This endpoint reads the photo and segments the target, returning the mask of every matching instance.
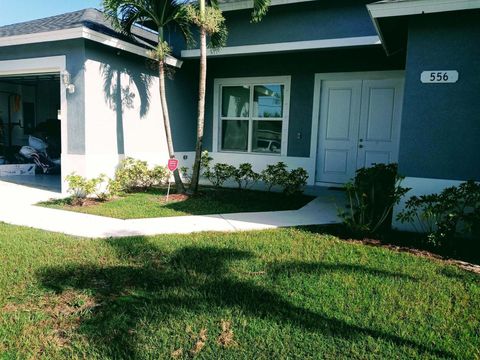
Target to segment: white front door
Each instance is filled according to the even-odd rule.
[[[403,81],[399,79],[323,81],[320,103],[320,120],[318,136],[317,165],[316,182],[344,184],[353,178],[357,169],[371,166],[377,163],[392,163],[398,161],[398,151],[400,132],[401,110],[403,91]]]

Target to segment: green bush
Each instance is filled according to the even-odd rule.
[[[291,171],[284,180],[282,184],[284,188],[284,192],[289,195],[291,195],[302,192],[304,187],[307,183],[308,178],[308,174],[306,170],[302,168],[298,168]]]
[[[410,223],[416,231],[427,234],[427,238],[430,243],[435,246],[451,250],[455,248],[455,240],[458,238],[469,238],[480,239],[480,184],[468,180],[457,187],[450,187],[445,189],[439,194],[432,194],[412,197],[406,202],[404,210],[396,216],[401,223]]]
[[[167,180],[168,172],[166,168],[162,166],[157,166],[152,169],[149,168],[147,162],[131,158],[125,158],[120,164],[115,173],[115,180],[110,184],[111,188],[115,190],[116,193],[129,192],[148,189],[154,186],[163,184]]]
[[[375,233],[380,230],[386,230],[391,227],[392,212],[394,205],[399,203],[400,199],[411,189],[399,186],[404,178],[398,175],[398,168],[397,164],[378,164],[368,168],[364,168],[357,170],[355,178],[344,186],[346,192],[348,197],[349,207],[348,212],[342,209],[339,214],[344,223],[351,232],[356,234]]]
[[[297,193],[302,192],[303,188],[306,184],[308,179],[308,174],[306,170],[302,168],[298,168],[291,171],[288,171],[287,165],[283,162],[279,162],[273,165],[268,165],[266,169],[262,171],[260,176],[262,180],[267,186],[268,191],[271,191],[274,186],[280,186],[286,194],[293,194]]]
[[[228,164],[220,163],[216,163],[212,169],[207,169],[204,173],[205,177],[216,187],[221,187],[228,179],[232,178],[236,170],[234,166]]]
[[[226,181],[234,176],[236,169],[234,166],[228,164],[220,163],[216,163],[212,168],[211,163],[214,160],[209,155],[208,151],[202,151],[201,161],[202,175],[216,187],[221,187]]]
[[[184,166],[180,168],[180,173],[182,177],[182,178],[185,182],[190,183],[192,177],[188,167]]]
[[[279,162],[273,165],[268,165],[266,169],[261,172],[261,179],[267,186],[268,191],[271,191],[274,186],[282,186],[286,183],[289,174],[287,169],[287,165],[283,162]]]
[[[307,184],[308,175],[305,169],[301,168],[296,169],[289,172],[287,166],[283,161],[273,165],[268,165],[266,169],[259,174],[254,171],[250,163],[241,163],[238,168],[231,165],[222,163],[217,163],[212,167],[211,165],[213,158],[209,156],[209,152],[203,151],[201,161],[202,175],[210,181],[214,186],[219,187],[223,185],[228,179],[233,179],[237,182],[239,189],[248,189],[261,179],[266,185],[269,192],[275,186],[282,187],[284,192],[288,194],[294,194],[302,191],[302,188]]]
[[[88,197],[92,197],[94,195],[101,200],[105,200],[108,196],[106,192],[102,190],[102,185],[106,179],[106,175],[102,174],[95,178],[89,179],[73,173],[65,177],[68,184],[68,191],[71,195],[72,199],[74,203],[83,203]]]
[[[238,168],[233,171],[233,177],[238,185],[239,189],[246,189],[254,185],[260,178],[260,174],[254,172],[251,163],[241,163]]]

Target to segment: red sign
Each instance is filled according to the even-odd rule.
[[[169,159],[168,164],[168,169],[173,172],[174,171],[178,168],[178,163],[179,163],[177,159]]]

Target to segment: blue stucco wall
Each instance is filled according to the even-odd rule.
[[[208,71],[206,108],[205,147],[211,151],[212,145],[213,125],[213,82],[215,78],[276,76],[291,75],[290,117],[289,122],[288,156],[303,157],[310,157],[310,151],[313,103],[314,81],[314,73],[368,71],[393,70],[399,70],[404,68],[404,59],[400,56],[387,58],[382,47],[373,47],[327,51],[317,51],[257,56],[247,56],[232,58],[209,58]],[[193,151],[193,144],[187,149],[183,150]],[[192,63],[198,65],[197,61],[188,61]],[[192,114],[196,115],[196,109]],[[194,135],[195,128],[192,129]],[[300,138],[296,137],[300,133]]]
[[[175,151],[185,152],[194,150],[196,141],[196,137],[198,93],[198,62],[194,61],[185,61],[181,69],[176,69],[174,73],[167,82],[166,86],[167,90],[167,97],[172,129],[172,135],[174,142]]]
[[[51,42],[14,46],[4,47],[0,48],[0,60],[15,60],[40,57],[45,57],[66,55],[66,65],[76,89],[75,94],[67,94],[68,108],[68,154],[85,154],[85,126],[84,89],[84,78],[83,69],[85,55],[84,44],[84,40],[70,40],[66,41]]]
[[[325,0],[277,6],[272,6],[261,22],[253,24],[250,23],[251,15],[251,10],[245,10],[225,12],[226,21],[229,33],[227,46],[232,46],[297,41],[349,37],[368,36],[377,35],[365,5],[371,1],[365,0]]]
[[[480,12],[462,13],[412,17],[409,21],[409,37],[406,70],[406,83],[400,149],[399,164],[401,172],[404,176],[460,180],[475,179],[480,181],[480,33]],[[426,70],[458,70],[460,75],[459,81],[454,84],[422,84],[420,80],[421,72]]]

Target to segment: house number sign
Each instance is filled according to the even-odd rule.
[[[454,70],[439,70],[437,71],[426,71],[422,72],[421,77],[421,83],[455,83],[459,80],[459,75],[458,71]]]

